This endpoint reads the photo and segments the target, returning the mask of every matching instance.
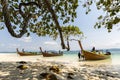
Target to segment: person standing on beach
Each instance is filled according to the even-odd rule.
[[[95,51],[95,47],[93,47],[91,52],[94,52]]]
[[[81,57],[81,53],[79,51],[78,56],[79,60]]]
[[[25,52],[23,48],[22,50],[24,52]]]

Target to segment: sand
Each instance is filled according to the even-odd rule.
[[[120,80],[120,66],[119,64],[113,65],[111,64],[110,59],[108,62],[107,60],[103,61],[83,61],[81,60],[77,62],[71,61],[57,60],[53,59],[49,59],[43,58],[39,56],[33,57],[22,57],[14,55],[15,56],[6,54],[0,56],[0,80]]]
[[[78,62],[69,63],[67,62],[62,62],[50,61],[46,61],[42,60],[39,62],[26,62],[22,61],[12,62],[0,62],[0,80],[120,80],[120,72],[119,72],[120,70],[118,70],[120,66],[118,65],[98,64],[100,65],[96,64],[82,64]],[[46,78],[49,76],[44,75],[44,76],[41,74],[45,74],[45,73],[50,75],[54,75],[52,77],[49,77],[49,79]],[[24,65],[24,67],[25,68],[21,69],[17,67],[22,65]],[[56,67],[56,72],[55,70]],[[20,63],[21,62],[23,63]],[[54,76],[54,79],[53,77]]]

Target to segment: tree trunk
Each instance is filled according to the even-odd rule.
[[[83,48],[80,40],[78,40],[79,45],[81,50],[83,50]]]
[[[51,6],[51,5],[48,0],[42,0],[45,2],[48,9],[52,15],[54,21],[58,30],[60,34],[61,43],[62,47],[62,49],[65,49],[66,48],[64,42],[63,35],[62,34],[62,30],[60,26],[55,13]]]
[[[67,36],[67,51],[69,51],[70,50],[69,39]]]

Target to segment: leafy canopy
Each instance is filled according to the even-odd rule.
[[[67,25],[69,26],[61,26],[62,30],[63,37],[64,37],[66,41],[67,39],[68,38],[72,36],[76,36],[81,37],[81,34],[83,37],[83,33],[79,28],[79,27],[71,25]],[[57,33],[55,33],[50,37],[53,37],[53,39],[57,39],[59,34],[60,33],[55,32]]]
[[[70,26],[62,26],[62,33],[64,38],[66,39],[67,43],[67,47],[66,48],[68,52],[70,49],[69,41],[71,40],[70,37],[73,36],[75,37],[76,36],[80,37],[78,38],[83,37],[83,34],[81,30],[80,32],[80,30],[77,26],[73,26],[69,25]]]
[[[7,28],[10,34],[14,37],[19,38],[23,36],[25,34],[27,34],[28,37],[30,34],[30,32],[35,33],[39,36],[47,36],[45,35],[51,36],[55,34],[56,32],[60,32],[59,33],[61,40],[62,47],[65,48],[64,41],[62,35],[62,30],[60,26],[61,26],[58,21],[59,20],[64,24],[72,21],[72,23],[77,16],[76,13],[76,9],[78,6],[78,0],[1,0],[0,3],[1,3],[0,8],[0,22],[3,23],[1,22],[5,23],[5,26],[2,26],[2,28],[5,27]]]
[[[80,27],[70,25],[68,26],[63,26],[62,28],[62,32],[65,38],[66,39],[71,36],[77,36],[79,37],[84,34],[83,33],[79,28]]]
[[[19,38],[23,36],[25,34],[27,34],[28,37],[30,34],[30,32],[37,34],[39,36],[45,36],[47,35],[52,37],[55,36],[56,33],[59,34],[61,40],[62,48],[65,48],[62,32],[63,28],[62,30],[60,23],[59,25],[58,19],[63,24],[70,22],[74,22],[74,20],[77,16],[76,14],[76,10],[78,6],[78,0],[0,0],[0,24],[4,25],[0,27],[0,30],[4,28],[5,27],[7,28],[9,33],[14,37]],[[81,0],[86,2],[82,5],[86,8],[86,14],[87,14],[91,11],[90,7],[94,2],[96,5],[98,10],[102,10],[101,9],[107,14],[105,15],[100,15],[98,18],[98,22],[96,22],[95,27],[97,27],[99,28],[103,26],[108,29],[109,33],[110,32],[114,25],[119,24],[120,20],[120,0]]]
[[[108,33],[109,32],[112,30],[113,26],[119,24],[120,20],[120,0],[94,0],[96,1],[92,0],[87,0],[84,4],[83,6],[86,8],[86,14],[87,14],[91,11],[90,6],[94,3],[96,3],[97,9],[100,10],[102,9],[105,13],[105,15],[100,15],[98,18],[98,22],[96,22],[95,27],[101,28],[103,26],[108,29]]]

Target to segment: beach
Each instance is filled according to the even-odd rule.
[[[118,70],[120,66],[118,65],[115,66],[102,64],[101,65],[95,64],[88,64],[72,63],[68,63],[58,62],[48,61],[32,62],[27,62],[22,61],[18,62],[1,62],[0,65],[0,80],[120,80],[120,70]],[[24,68],[22,69],[18,67],[22,65],[24,65]]]
[[[120,27],[120,0],[0,0],[0,11],[0,80],[120,80],[120,37],[119,33]]]
[[[60,57],[52,58],[45,58],[41,56],[43,55],[37,56],[32,56],[22,57],[18,55],[14,54],[13,55],[9,54],[0,54],[0,80],[120,80],[120,68],[119,70],[120,65],[118,64],[114,64],[114,65],[110,63],[110,60],[100,61],[85,61],[81,60],[77,61],[67,60],[60,59]]]

